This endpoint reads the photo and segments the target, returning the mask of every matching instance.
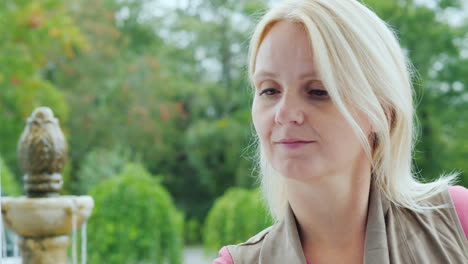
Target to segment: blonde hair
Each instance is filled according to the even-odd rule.
[[[420,183],[412,169],[412,157],[415,132],[413,121],[414,113],[411,78],[413,69],[398,42],[395,34],[388,25],[375,14],[356,0],[286,0],[269,10],[258,23],[251,39],[249,51],[249,76],[251,83],[255,69],[256,57],[259,47],[267,33],[276,22],[284,20],[301,24],[309,36],[313,51],[316,70],[334,103],[356,133],[367,156],[371,162],[373,180],[385,196],[394,204],[416,211],[424,211],[438,207],[423,203],[426,198],[445,190],[457,175],[450,175],[429,183]],[[258,163],[261,179],[261,188],[272,216],[277,221],[282,218],[287,200],[285,190],[284,179],[271,165],[265,156],[260,142],[257,137],[258,145]],[[373,147],[355,120],[351,111],[346,107],[350,104],[355,106],[366,115],[372,125],[374,136]]]

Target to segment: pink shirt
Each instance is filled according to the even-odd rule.
[[[450,186],[449,191],[451,196],[458,216],[466,237],[468,240],[468,189],[461,186]],[[228,247],[223,247],[219,252],[219,257],[214,260],[212,264],[234,264],[231,256],[227,248]],[[308,260],[306,264],[313,264]]]

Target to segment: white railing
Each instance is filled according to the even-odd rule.
[[[17,243],[18,238],[17,235],[4,228],[3,224],[0,220],[0,237],[1,235],[0,244],[0,252],[1,250],[0,259],[0,263],[3,264],[21,264],[21,260],[20,253]]]
[[[1,259],[1,263],[4,264],[22,264],[22,261],[20,257],[12,257],[8,258],[5,258]]]
[[[17,244],[17,235],[11,232],[4,228],[3,223],[3,218],[0,213],[0,263],[3,264],[21,264],[21,259],[19,251]],[[0,163],[0,211],[1,213],[1,199],[2,195],[1,180],[1,176],[2,166]]]

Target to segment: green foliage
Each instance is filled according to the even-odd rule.
[[[95,201],[95,208],[88,224],[88,244],[90,249],[89,254],[89,263],[113,263],[118,264],[123,263],[134,264],[143,262],[180,264],[182,260],[183,233],[183,216],[177,211],[169,194],[152,175],[147,172],[141,165],[130,163],[123,168],[122,173],[116,177],[101,182],[90,191]]]
[[[97,185],[102,181],[113,177],[119,174],[124,166],[126,164],[131,161],[138,161],[132,156],[134,156],[129,149],[121,146],[117,146],[110,150],[99,148],[88,153],[84,159],[77,175],[77,180],[73,182],[71,188],[75,194],[87,194],[90,188]]]
[[[435,10],[412,1],[386,1],[370,0],[366,2],[377,14],[394,28],[417,71],[416,75],[413,80],[416,92],[415,104],[417,108],[417,115],[419,122],[419,140],[417,141],[415,157],[416,168],[424,179],[429,180],[439,177],[443,172],[461,171],[468,172],[468,164],[465,160],[467,155],[468,138],[464,135],[468,134],[466,118],[468,114],[468,93],[466,83],[468,83],[468,58],[462,54],[468,47],[463,40],[467,38],[468,24],[453,26],[437,16],[443,13],[445,8],[456,8],[460,5],[458,0],[437,1],[439,5]],[[461,178],[460,184],[468,187],[468,174],[464,173]]]
[[[266,210],[263,203],[259,190],[250,190],[239,188],[230,188],[224,195],[217,199],[214,205],[210,211],[204,224],[203,237],[205,250],[209,252],[215,252],[225,245],[236,244],[246,241],[250,237],[254,235],[272,224],[272,220]]]
[[[0,165],[1,191],[1,195],[4,196],[18,196],[22,194],[21,190],[20,185],[15,178],[4,162],[1,156],[0,157]]]
[[[143,20],[140,14],[146,12],[144,7],[149,1],[80,0],[69,12],[89,41],[88,48],[77,52],[72,59],[60,54],[55,57],[53,66],[48,69],[50,80],[65,91],[72,118],[68,119],[70,154],[73,163],[69,183],[71,187],[82,185],[82,167],[89,152],[96,148],[109,148],[122,142],[129,148],[142,154],[142,162],[151,173],[163,175],[162,182],[177,199],[178,206],[184,210],[189,218],[203,219],[216,196],[232,185],[250,186],[252,182],[250,175],[251,162],[240,157],[249,142],[249,113],[248,108],[250,97],[243,74],[243,65],[245,61],[247,32],[238,29],[232,21],[209,23],[188,12],[167,12],[161,17],[149,15]],[[200,50],[223,50],[223,58],[211,52],[208,57],[222,63],[224,69],[230,69],[229,73],[213,74],[203,66],[195,51]],[[211,134],[219,144],[235,143],[231,152],[217,144],[213,149],[210,141],[194,142],[199,138],[205,138],[215,123],[225,122],[229,124],[228,128],[218,129],[222,134]],[[253,8],[260,5],[258,1],[229,1],[230,13],[251,12]],[[155,29],[171,32],[170,36],[194,33],[197,40],[184,45],[171,37],[161,37]],[[222,160],[226,155],[230,163],[222,170],[223,164],[217,164],[215,170],[218,174],[211,172],[206,164],[201,164],[208,159]],[[212,27],[216,27],[216,39],[228,38],[222,44],[206,37]],[[216,10],[218,6],[196,3],[198,10]],[[192,153],[194,147],[211,151],[195,158]],[[224,130],[228,132],[229,140],[223,139]],[[191,26],[201,26],[193,33]],[[241,112],[242,118],[233,117]],[[205,123],[212,127],[201,128]],[[230,45],[236,46],[231,53]],[[237,162],[241,166],[233,166]],[[208,181],[215,179],[214,183]]]

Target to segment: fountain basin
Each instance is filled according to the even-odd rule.
[[[88,219],[94,206],[94,202],[91,196],[59,196],[57,197],[38,198],[18,197],[2,197],[1,201],[2,207],[2,215],[5,226],[16,233],[24,237],[41,237],[69,235],[73,230],[72,216],[74,213],[77,229]]]

